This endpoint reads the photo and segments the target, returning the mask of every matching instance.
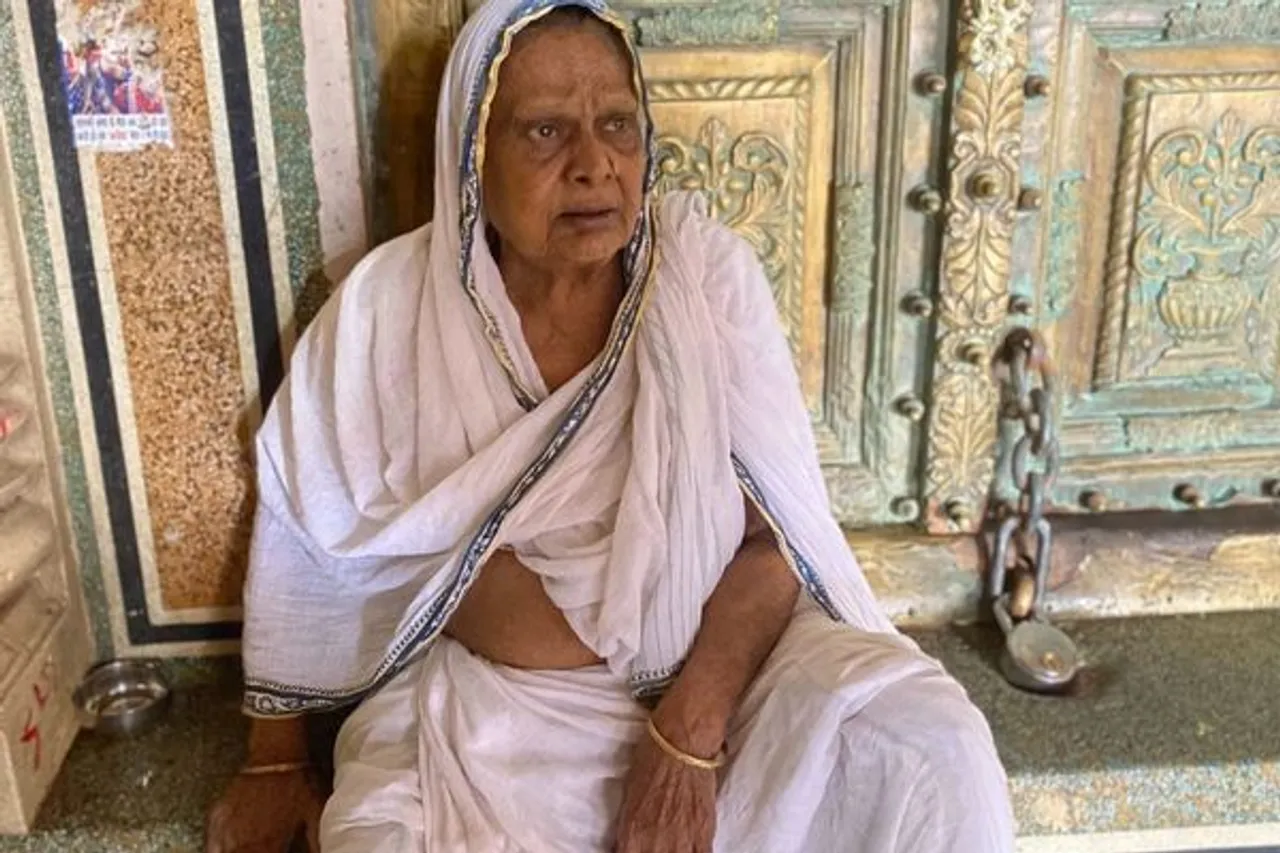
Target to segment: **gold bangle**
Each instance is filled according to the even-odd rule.
[[[695,768],[705,770],[716,770],[725,764],[726,757],[723,751],[711,759],[705,759],[692,755],[681,750],[668,741],[658,730],[651,717],[647,725],[648,734],[664,753],[682,763]]]
[[[281,775],[308,769],[312,766],[310,762],[291,762],[274,764],[251,766],[246,766],[239,771],[239,775],[246,776]]]

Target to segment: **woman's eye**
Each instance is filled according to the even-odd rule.
[[[632,118],[625,116],[621,116],[610,119],[606,125],[607,129],[612,132],[621,132],[629,129],[632,123]]]
[[[555,138],[558,133],[558,128],[553,123],[544,123],[536,125],[533,129],[533,135],[536,140],[550,140]]]

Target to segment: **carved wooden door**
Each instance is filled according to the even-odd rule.
[[[704,3],[632,2],[621,5],[635,19],[658,133],[661,190],[690,189],[704,193],[714,214],[753,243],[772,283],[815,427],[835,513],[850,527],[916,520],[919,514],[918,487],[929,306],[936,238],[934,220],[904,207],[903,198],[937,178],[931,173],[944,128],[940,85],[949,28],[944,0],[889,2],[770,0]]]
[[[936,220],[903,204],[916,188],[935,185],[943,139],[950,0],[621,0],[613,6],[632,19],[641,48],[659,137],[661,190],[690,189],[704,193],[713,213],[755,245],[770,279],[795,356],[837,515],[848,527],[914,521],[920,516],[919,481],[930,333],[928,325],[938,249]],[[356,18],[375,33],[384,66],[410,56],[414,67],[383,77],[381,132],[387,176],[382,197],[383,237],[423,222],[430,164],[420,140],[431,125],[426,105],[438,83],[439,60],[474,1],[379,0]]]
[[[1074,0],[623,0],[642,46],[660,138],[662,189],[699,189],[716,214],[754,244],[772,281],[812,415],[836,513],[848,527],[920,520],[932,532],[972,531],[982,517],[993,482],[998,398],[989,357],[1012,323],[1042,328],[1058,364],[1063,470],[1051,497],[1055,511],[1193,507],[1280,497],[1280,282],[1280,3]],[[461,1],[427,5],[438,32],[454,33],[465,13]],[[414,0],[381,0],[378,9],[418,7]]]
[[[1030,22],[1029,56],[1036,70],[1053,80],[1051,95],[1028,104],[1023,132],[1023,180],[1043,185],[1044,209],[1021,220],[1015,230],[1012,281],[1035,305],[1034,323],[1046,329],[1059,369],[1063,470],[1052,496],[1056,510],[1179,509],[1280,498],[1280,143],[1280,4],[1041,2]]]

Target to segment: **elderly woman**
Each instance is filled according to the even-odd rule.
[[[799,385],[763,273],[749,246],[708,217],[693,195],[654,200],[652,138],[639,66],[623,26],[596,0],[493,0],[472,17],[453,52],[439,109],[434,223],[379,248],[352,274],[305,336],[259,437],[260,504],[245,605],[246,711],[255,718],[248,762],[210,818],[210,851],[279,851],[304,823],[324,853],[618,851],[622,853],[981,852],[1013,849],[1007,786],[986,725],[958,685],[889,624],[830,513]],[[356,703],[337,741],[335,790],[323,809],[307,772],[299,714]]]

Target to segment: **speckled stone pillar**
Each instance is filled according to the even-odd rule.
[[[30,830],[38,806],[53,781],[79,727],[70,697],[89,657],[88,630],[77,585],[66,526],[60,519],[55,447],[48,442],[47,403],[43,393],[37,343],[21,256],[13,252],[8,236],[14,233],[12,184],[5,168],[0,175],[0,322],[0,835]]]

